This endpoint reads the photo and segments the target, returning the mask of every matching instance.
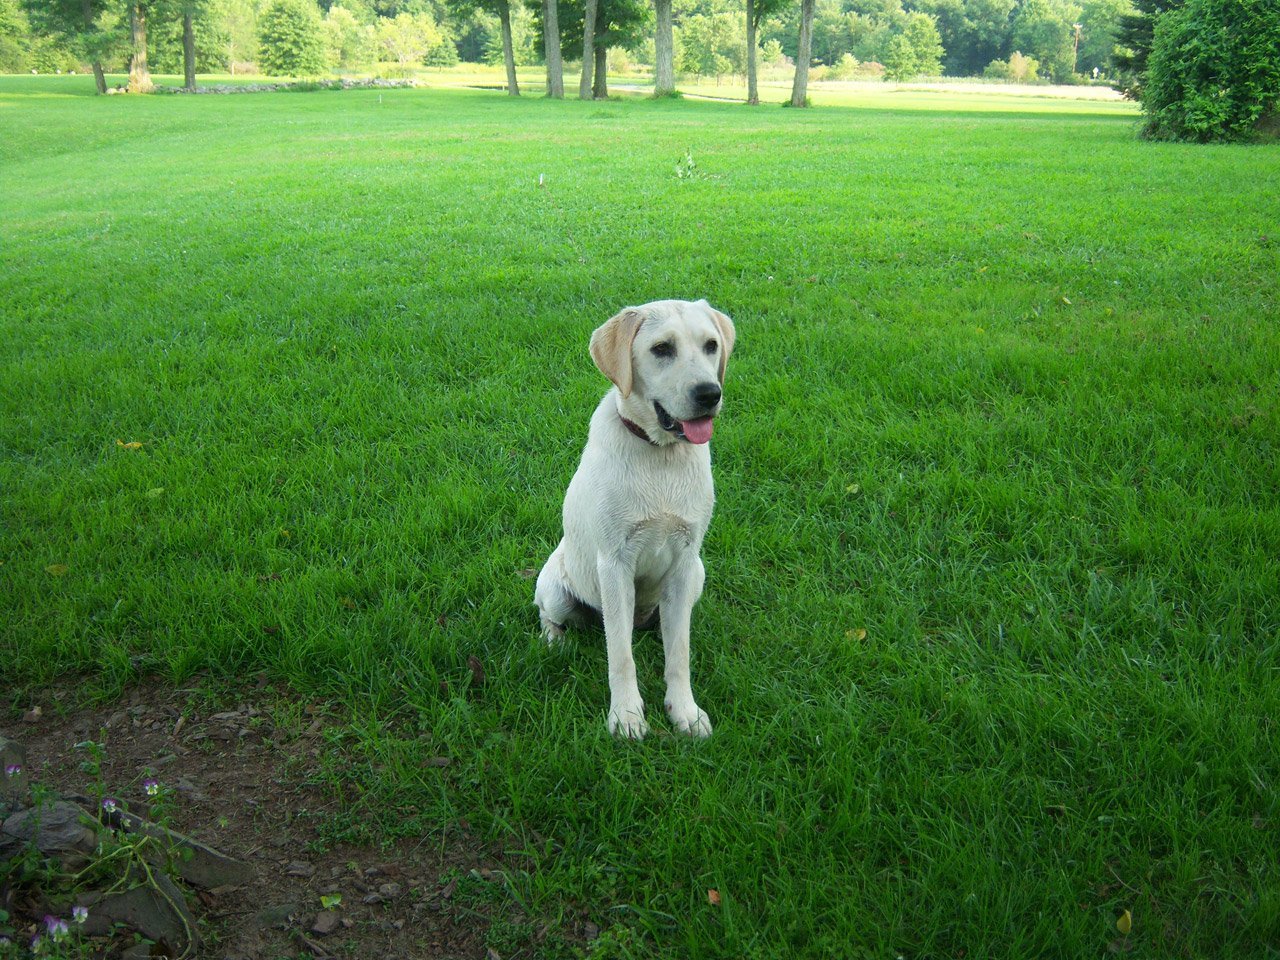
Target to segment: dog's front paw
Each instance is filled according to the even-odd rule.
[[[544,639],[548,646],[555,647],[562,643],[566,633],[564,625],[552,621],[545,617],[541,617],[541,626]]]
[[[687,704],[667,704],[667,711],[670,719],[677,732],[698,738],[705,738],[711,735],[712,727],[708,714],[695,703],[691,701]]]
[[[609,732],[616,737],[639,740],[648,733],[648,726],[644,717],[644,703],[638,698],[615,702],[611,706],[607,720]]]

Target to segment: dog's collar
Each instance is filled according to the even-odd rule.
[[[641,427],[637,424],[619,414],[621,422],[627,430],[637,437],[654,446],[658,446]]]

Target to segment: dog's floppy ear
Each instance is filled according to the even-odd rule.
[[[705,299],[699,302],[706,306],[719,332],[723,348],[720,354],[719,361],[718,378],[721,385],[723,385],[725,377],[727,362],[734,345],[736,333],[733,323],[729,317],[711,307]]]
[[[645,318],[644,314],[636,308],[625,308],[593,332],[590,342],[590,353],[596,365],[617,387],[624,398],[630,395],[632,387],[632,348],[634,340]]]

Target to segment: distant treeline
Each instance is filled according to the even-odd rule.
[[[503,0],[200,0],[0,0],[0,72],[49,72],[85,69],[95,60],[109,70],[125,68],[133,52],[138,18],[144,19],[150,69],[164,74],[183,71],[185,30],[199,72],[246,72],[281,60],[275,47],[283,43],[305,47],[307,68],[355,70],[382,63],[384,73],[464,62],[504,63],[503,20],[508,20],[512,58],[516,65],[543,64],[545,3]],[[1115,75],[1118,49],[1115,34],[1120,18],[1133,12],[1129,0],[813,0],[811,64],[819,77],[946,75],[1066,82]],[[688,77],[742,75],[747,71],[747,0],[674,0],[672,7],[675,73]],[[649,0],[596,0],[595,43],[608,49],[611,70],[655,63],[654,6]],[[757,61],[767,70],[788,68],[796,62],[803,3],[794,1],[755,6]],[[556,9],[563,57],[582,58],[584,0],[559,0]],[[285,37],[263,28],[277,7],[304,8]]]

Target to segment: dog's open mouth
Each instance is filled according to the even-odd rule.
[[[709,416],[686,421],[678,420],[670,415],[659,402],[654,401],[654,407],[660,427],[665,431],[694,444],[703,444],[708,442],[711,438],[713,430],[713,417]]]

